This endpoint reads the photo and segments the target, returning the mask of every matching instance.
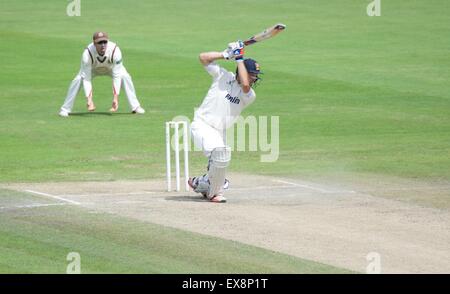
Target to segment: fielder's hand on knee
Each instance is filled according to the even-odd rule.
[[[118,98],[119,97],[115,96],[112,103],[112,108],[111,106],[110,112],[116,112],[118,110],[119,106]]]
[[[88,98],[87,101],[87,107],[88,111],[95,111],[96,108],[94,103],[92,99],[90,98]]]

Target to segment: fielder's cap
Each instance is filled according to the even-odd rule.
[[[93,36],[93,39],[94,43],[101,41],[108,41],[109,37],[108,39],[108,34],[105,32],[101,32],[102,31],[98,32],[95,32]]]
[[[259,64],[254,60],[249,58],[250,59],[245,59],[244,62],[246,68],[249,73],[258,74],[260,74],[261,73]]]

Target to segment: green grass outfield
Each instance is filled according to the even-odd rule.
[[[201,51],[222,50],[229,41],[245,38],[277,22],[284,22],[288,29],[274,39],[247,48],[247,56],[260,61],[265,80],[257,89],[257,100],[243,115],[280,116],[280,157],[276,163],[260,163],[260,152],[234,152],[231,170],[239,172],[289,176],[343,175],[356,177],[361,174],[448,181],[450,177],[450,27],[447,0],[382,1],[382,17],[368,17],[365,10],[370,0],[314,1],[194,1],[171,0],[163,1],[81,1],[81,17],[67,17],[66,10],[67,1],[2,0],[0,12],[0,53],[2,57],[0,75],[0,182],[39,182],[162,178],[165,172],[164,141],[164,122],[178,115],[193,117],[194,107],[199,106],[211,81],[196,58]],[[0,213],[2,234],[0,246],[25,246],[22,253],[18,249],[1,253],[0,272],[42,271],[59,272],[65,269],[58,263],[69,247],[63,245],[81,235],[76,225],[97,218],[102,240],[113,240],[112,249],[98,248],[98,255],[85,271],[106,272],[107,255],[132,245],[113,235],[118,233],[105,223],[105,219],[79,211],[69,211],[75,218],[64,238],[57,234],[49,243],[53,251],[46,256],[32,255],[48,243],[39,237],[57,231],[59,221],[66,211],[47,208],[55,213],[49,226],[33,225],[28,214],[14,217],[14,213]],[[78,70],[82,51],[96,30],[105,30],[122,49],[125,65],[133,78],[139,99],[147,112],[143,117],[129,114],[125,95],[121,94],[119,114],[107,114],[112,100],[111,83],[107,77],[94,80],[94,98],[97,108],[96,114],[86,114],[84,98],[79,94],[74,110],[80,114],[64,119],[57,116],[70,82]],[[159,232],[167,233],[170,240],[187,238],[185,233],[151,225],[124,221],[122,229],[136,226],[139,230],[148,232],[146,241]],[[157,271],[147,257],[134,269],[129,261],[118,262],[110,271]],[[204,171],[205,159],[198,153],[192,156],[191,169],[193,173]],[[21,265],[30,255],[38,265],[46,259],[45,267],[28,269]],[[83,234],[86,244],[77,243],[81,251],[101,241]],[[184,271],[181,262],[162,268],[161,272]],[[231,250],[233,243],[196,236],[196,242],[223,242]],[[202,268],[213,271],[234,271],[232,266],[224,265]],[[136,258],[145,246],[136,245],[130,253]],[[37,208],[35,214],[44,217],[46,208]],[[235,68],[232,62],[221,62],[231,70]],[[244,245],[241,250],[245,256],[249,252]],[[42,235],[27,235],[39,231]],[[294,265],[288,269],[300,269]]]
[[[207,1],[104,1],[82,1],[81,17],[67,17],[65,1],[2,1],[0,16],[0,53],[2,57],[0,107],[0,182],[133,179],[164,176],[164,122],[178,115],[193,116],[194,107],[200,104],[211,81],[196,59],[200,51],[222,50],[229,41],[247,37],[276,22],[285,22],[289,28],[275,39],[247,48],[247,54],[260,62],[265,73],[263,82],[257,89],[257,100],[243,115],[280,116],[280,157],[276,163],[260,163],[260,152],[237,152],[233,154],[232,170],[255,173],[286,175],[307,175],[372,173],[417,178],[450,179],[450,61],[449,57],[450,27],[447,13],[448,1],[383,1],[382,17],[367,17],[365,8],[370,1],[239,1],[222,3]],[[121,46],[126,67],[133,77],[139,98],[149,113],[141,117],[129,115],[125,96],[121,94],[120,111],[125,114],[103,115],[99,112],[108,110],[112,101],[110,79],[100,77],[94,81],[97,114],[81,115],[63,119],[57,116],[70,82],[78,71],[82,50],[90,42],[93,31],[100,29],[108,31],[111,38]],[[199,155],[192,160],[192,171],[204,169],[204,159]],[[74,111],[85,112],[85,99],[79,95]],[[233,62],[223,63],[225,67],[234,69]]]

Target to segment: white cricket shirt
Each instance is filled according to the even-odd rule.
[[[219,130],[227,129],[235,123],[243,110],[255,100],[256,94],[252,88],[246,95],[243,91],[241,87],[237,81],[234,73],[230,72],[213,62],[205,66],[205,70],[213,77],[213,81],[201,105],[196,111],[194,116],[194,120],[201,120],[211,126]]]
[[[121,85],[121,80],[120,75],[126,71],[122,61],[122,54],[118,46],[114,42],[108,41],[106,52],[103,56],[99,55],[93,43],[90,43],[84,51],[82,55],[80,74],[83,79],[83,85],[86,97],[90,96],[92,93],[92,85],[91,81],[93,76],[102,75],[110,75],[113,79],[113,88],[114,94],[118,93]]]

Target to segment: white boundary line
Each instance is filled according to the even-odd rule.
[[[232,191],[236,191],[235,190],[239,191],[246,190],[267,190],[281,188],[296,188],[296,186],[290,185],[278,185],[276,186],[265,186],[247,187],[238,187],[236,188],[232,187],[228,188]]]
[[[35,191],[31,190],[23,190],[26,192],[34,194],[48,197],[62,201],[76,205],[81,205],[81,203],[68,199],[67,199],[57,196],[45,193]]]
[[[62,196],[74,196],[78,197],[91,196],[116,196],[120,195],[127,196],[137,195],[148,194],[154,194],[158,192],[154,191],[156,192],[150,191],[146,191],[142,192],[131,192],[125,193],[127,192],[121,193],[101,193],[83,194],[66,194]]]
[[[0,207],[0,210],[14,209],[23,208],[30,208],[41,207],[56,206],[60,206],[67,205],[67,203],[53,203],[49,204],[35,204],[25,205],[7,206]]]
[[[306,188],[313,190],[314,190],[325,193],[331,193],[332,191],[327,190],[319,188],[314,187],[309,185],[294,183],[282,180],[272,180],[272,181],[285,184],[288,184],[292,186]]]
[[[342,190],[332,191],[319,188],[304,184],[300,184],[286,181],[282,180],[275,180],[274,178],[273,182],[276,182],[281,183],[286,185],[265,186],[249,187],[234,188],[230,188],[230,190],[258,190],[262,189],[265,190],[281,188],[299,188],[297,187],[306,188],[312,190],[330,194],[337,193],[335,194],[344,193],[356,193],[355,191],[349,190]]]

